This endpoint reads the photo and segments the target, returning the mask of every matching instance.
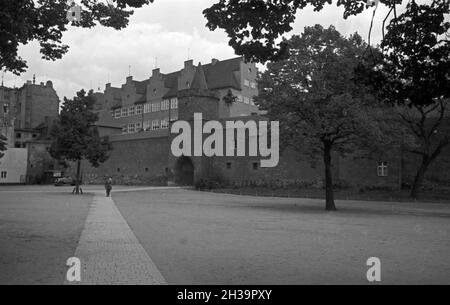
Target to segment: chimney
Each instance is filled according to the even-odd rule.
[[[160,70],[158,67],[157,69],[153,69],[152,72],[152,77],[158,76],[160,74]]]
[[[130,83],[133,79],[133,76],[128,76],[126,79],[126,83]]]
[[[33,84],[35,84],[36,80],[35,74],[33,74]]]
[[[33,83],[29,80],[27,80],[26,84],[29,85],[31,85]]]
[[[193,60],[191,59],[192,60],[188,60],[184,62],[184,68],[189,68],[193,67]]]
[[[219,60],[215,58],[212,58],[211,63],[213,66],[217,63],[219,62]]]
[[[44,86],[44,82],[40,82],[40,86]]]
[[[107,83],[105,87],[105,89],[107,89],[111,88],[111,83]]]

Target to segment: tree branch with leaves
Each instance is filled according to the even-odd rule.
[[[450,122],[449,112],[450,104],[450,47],[446,35],[450,29],[450,23],[446,18],[450,12],[450,1],[433,1],[428,4],[418,4],[413,0],[407,4],[405,12],[393,19],[388,27],[388,31],[381,45],[381,50],[375,55],[368,53],[361,61],[356,70],[358,81],[365,83],[374,95],[380,100],[393,106],[400,120],[409,132],[406,136],[414,138],[413,145],[404,145],[405,149],[419,156],[421,158],[411,190],[411,196],[417,198],[423,179],[430,165],[444,150],[449,144],[450,130],[449,126]]]
[[[249,0],[245,1],[235,0],[220,0],[202,12],[208,21],[206,25],[210,30],[223,29],[229,37],[229,45],[235,50],[236,54],[245,56],[248,61],[261,62],[281,60],[289,55],[288,46],[285,41],[281,40],[282,35],[291,31],[297,13],[308,6],[312,6],[315,11],[321,11],[324,7],[332,5],[334,3],[339,7],[344,7],[344,13],[343,18],[347,18],[361,13],[366,9],[372,7],[374,3],[370,3],[366,0],[272,0]],[[402,3],[404,0],[380,0],[379,3],[383,4],[391,9],[385,19],[393,12],[396,18],[396,6]],[[301,13],[297,17],[302,18]]]

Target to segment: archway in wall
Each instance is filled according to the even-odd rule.
[[[175,183],[179,185],[193,185],[194,183],[194,165],[190,157],[183,156],[179,158],[178,159],[175,165]]]

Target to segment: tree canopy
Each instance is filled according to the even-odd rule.
[[[381,52],[368,54],[357,67],[356,72],[358,81],[367,84],[373,94],[383,101],[395,106],[393,110],[397,113],[399,119],[407,129],[408,135],[414,139],[413,145],[404,145],[404,149],[419,156],[420,160],[410,195],[416,198],[425,174],[429,166],[443,151],[450,143],[450,44],[445,35],[450,30],[450,22],[446,21],[445,15],[450,13],[450,1],[434,1],[430,4],[420,5],[413,1],[408,4],[404,13],[393,19],[388,27],[388,31],[381,45]]]
[[[374,99],[366,93],[365,87],[353,81],[355,68],[358,63],[358,57],[364,53],[367,47],[360,36],[356,33],[347,38],[343,37],[334,27],[324,28],[320,25],[306,28],[301,36],[295,35],[285,42],[289,45],[289,57],[282,61],[270,62],[259,83],[260,94],[255,100],[260,107],[268,111],[267,115],[272,119],[280,121],[280,134],[282,147],[292,146],[297,151],[309,154],[313,160],[322,157],[325,166],[326,210],[335,210],[333,195],[332,164],[332,152],[343,153],[353,152],[365,142],[365,148],[379,138],[382,131],[376,118]]]
[[[91,28],[98,24],[120,30],[127,26],[129,18],[133,13],[132,8],[138,8],[150,3],[155,0],[112,0],[105,2],[97,0],[79,0],[82,7],[80,20],[69,21],[67,14],[71,6],[70,1],[64,0],[1,0],[0,5],[0,68],[18,74],[27,70],[27,62],[18,55],[18,45],[24,45],[34,40],[38,41],[41,47],[40,51],[44,59],[49,60],[59,59],[68,52],[69,46],[63,44],[61,39],[69,24],[86,28]]]
[[[237,54],[245,56],[248,61],[262,62],[278,60],[288,55],[286,42],[278,39],[284,34],[292,30],[292,25],[296,18],[296,13],[309,6],[313,7],[315,11],[320,11],[325,7],[334,4],[344,8],[343,18],[359,14],[366,9],[375,5],[377,1],[357,0],[251,0],[246,1],[232,0],[220,0],[203,12],[208,21],[207,26],[210,30],[223,29],[229,37],[229,44]],[[397,17],[397,7],[405,0],[379,0],[380,4],[388,7],[389,11],[384,21],[386,21],[389,16]],[[433,0],[431,5],[440,6],[445,6],[448,0]],[[384,34],[384,22],[382,26]]]
[[[57,160],[77,162],[77,194],[80,181],[80,164],[81,160],[86,159],[95,167],[97,167],[108,159],[108,151],[111,150],[111,145],[106,137],[99,137],[99,133],[95,123],[98,119],[98,115],[93,112],[93,106],[95,102],[92,90],[87,96],[85,90],[78,92],[76,97],[72,99],[66,99],[61,109],[58,122],[54,126],[52,130],[53,142],[49,153]]]

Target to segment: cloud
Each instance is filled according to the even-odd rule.
[[[125,82],[130,70],[136,80],[148,79],[156,64],[163,73],[168,73],[181,69],[184,61],[190,57],[196,62],[201,61],[205,64],[213,58],[226,59],[234,56],[234,52],[228,45],[224,35],[221,39],[211,39],[205,32],[209,31],[204,27],[204,22],[196,21],[204,17],[187,8],[188,1],[182,1],[183,5],[169,12],[170,6],[166,5],[157,13],[158,7],[151,5],[138,11],[132,18],[128,27],[120,32],[109,28],[99,27],[92,29],[84,29],[72,27],[64,34],[63,42],[71,47],[69,52],[60,60],[54,62],[42,60],[39,51],[39,45],[35,42],[20,47],[19,54],[28,61],[29,69],[19,77],[7,73],[5,77],[5,86],[20,86],[27,80],[31,80],[35,74],[37,83],[52,80],[60,98],[65,96],[71,97],[80,89],[103,89],[108,80],[114,86],[119,86]],[[197,20],[187,27],[183,25],[183,20]],[[154,22],[156,21],[166,22],[165,24]],[[214,33],[216,38],[221,33]],[[186,10],[181,14],[183,6]],[[179,25],[174,27],[174,23]]]
[[[218,0],[160,0],[136,11],[126,29],[119,31],[102,27],[91,29],[70,28],[64,35],[63,41],[70,46],[69,52],[60,60],[54,62],[42,60],[39,51],[39,45],[34,42],[20,48],[20,55],[28,61],[29,70],[18,78],[8,72],[5,77],[5,86],[20,86],[27,80],[31,80],[35,74],[38,83],[52,80],[60,98],[65,96],[72,97],[79,89],[103,89],[108,80],[114,87],[123,84],[131,66],[131,73],[136,80],[148,79],[156,63],[163,73],[168,73],[181,69],[188,56],[196,62],[208,63],[212,58],[225,59],[235,56],[232,48],[228,46],[228,40],[223,30],[210,31],[205,27],[206,21],[201,12]],[[309,26],[319,23],[326,27],[333,23],[341,33],[348,34],[358,31],[366,40],[371,17],[371,10],[360,15],[344,20],[342,8],[338,8],[334,5],[327,7],[320,12],[314,12],[310,7],[299,12],[291,34],[300,34],[305,26]],[[378,8],[372,38],[373,42],[380,41],[382,18],[385,14],[383,6]]]

